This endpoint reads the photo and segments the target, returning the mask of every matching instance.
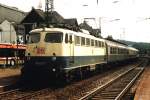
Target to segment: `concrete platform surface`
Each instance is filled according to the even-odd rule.
[[[140,79],[140,83],[136,91],[135,95],[134,100],[150,100],[150,66],[146,67],[146,68],[144,72],[141,81]]]

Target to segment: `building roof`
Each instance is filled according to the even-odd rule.
[[[8,9],[20,12],[20,13],[24,13],[24,11],[22,11],[15,7],[11,7],[0,3],[0,6],[5,8]]]
[[[32,8],[32,9],[21,22],[22,23],[36,23],[37,22],[44,23],[46,19],[46,14],[43,10],[39,9]],[[61,23],[65,20],[64,19],[60,14],[55,11],[54,11],[51,13],[49,13],[49,16],[52,14],[52,18],[51,22],[54,23]]]
[[[24,18],[21,22],[22,23],[29,23],[42,22],[45,20],[44,12],[42,10],[38,9],[36,9],[32,8],[32,9]]]
[[[0,4],[0,22],[1,24],[4,20],[8,20],[10,22],[15,22],[16,24],[20,23],[20,22],[25,16],[25,12],[22,11],[15,7],[5,6],[7,5]]]
[[[72,18],[70,19],[64,19],[64,23],[67,24],[74,26],[78,26],[77,27],[79,26],[76,18]]]
[[[90,25],[89,26],[85,20],[84,22],[79,25],[80,27],[81,28],[89,31],[91,35],[98,37],[102,38],[101,37],[100,33],[101,33],[100,29],[93,29]]]

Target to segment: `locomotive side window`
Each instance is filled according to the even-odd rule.
[[[88,38],[86,38],[86,45],[89,46],[90,46],[90,39]]]
[[[72,39],[72,35],[70,35],[69,38],[69,42],[72,43],[73,42]]]
[[[99,47],[101,47],[101,41],[97,41],[99,42]]]
[[[75,36],[75,43],[76,45],[80,45],[80,37],[79,36]]]
[[[56,43],[61,43],[63,39],[63,34],[61,33],[47,33],[45,37],[45,42]]]
[[[97,40],[95,40],[95,45],[97,48],[98,43],[97,45]]]
[[[81,45],[85,45],[85,38],[83,37],[81,37]]]
[[[68,43],[68,34],[65,34],[65,43]]]
[[[28,43],[38,43],[40,40],[40,33],[31,33],[29,37]]]
[[[94,46],[94,40],[92,38],[91,42],[91,46]]]

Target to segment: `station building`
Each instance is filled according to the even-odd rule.
[[[26,13],[22,11],[15,7],[11,7],[1,4],[0,5],[0,43],[16,43],[17,41],[17,37],[19,41],[20,42],[24,41],[22,40],[24,29],[22,25],[20,25],[20,23],[24,17],[25,17]]]

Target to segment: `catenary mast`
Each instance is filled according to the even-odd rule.
[[[45,0],[45,5],[46,19],[46,26],[49,27],[49,24],[52,23],[52,16],[54,9],[54,0]]]

